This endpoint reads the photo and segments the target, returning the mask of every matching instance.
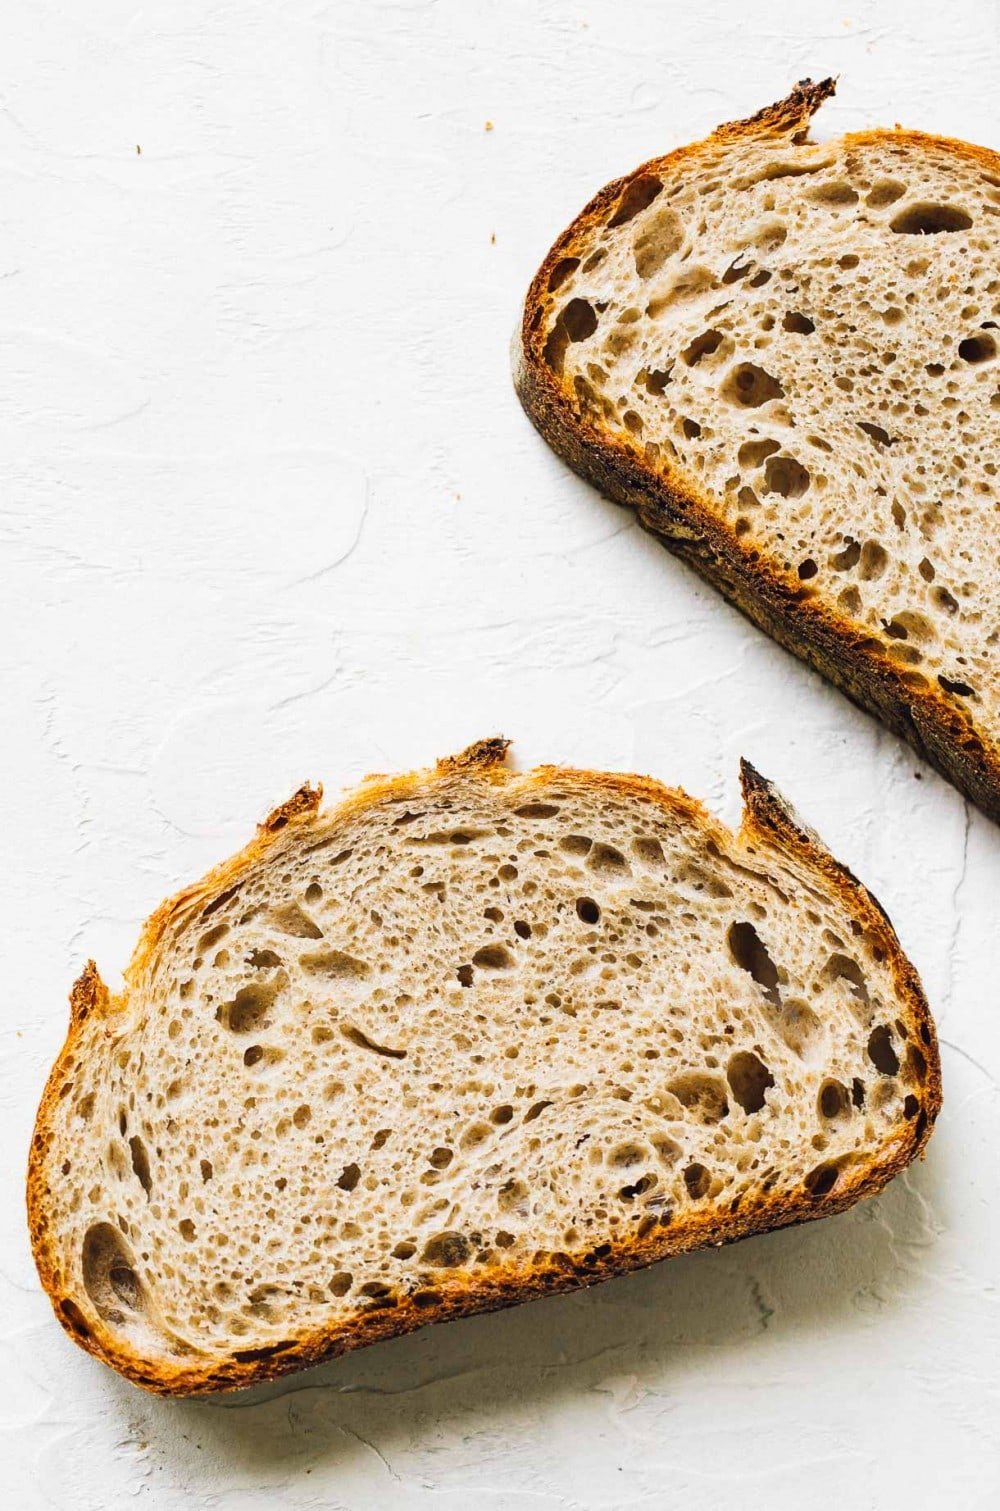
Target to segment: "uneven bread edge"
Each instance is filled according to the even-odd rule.
[[[687,163],[734,141],[775,134],[797,135],[832,89],[832,80],[814,86],[806,79],[784,100],[745,121],[722,126],[711,137],[647,162],[603,188],[555,242],[532,280],[512,345],[513,383],[525,413],[553,451],[608,498],[634,511],[640,524],[777,642],[825,676],[861,708],[878,718],[996,823],[1000,823],[1000,752],[978,732],[973,721],[934,689],[908,686],[905,673],[837,610],[811,597],[797,577],[751,558],[751,550],[716,513],[711,497],[678,468],[654,474],[626,444],[601,432],[578,414],[570,394],[552,373],[543,357],[545,291],[555,264],[572,253],[605,218],[631,181],[646,174],[682,171]],[[962,141],[898,129],[853,133],[842,139],[849,145],[900,142],[952,152],[1000,174],[1000,154]]]
[[[69,1032],[43,1092],[30,1149],[27,1184],[28,1223],[37,1271],[62,1327],[80,1346],[141,1388],[166,1396],[186,1396],[246,1388],[425,1326],[592,1285],[701,1247],[720,1246],[757,1234],[835,1214],[878,1192],[924,1149],[941,1106],[940,1062],[934,1026],[920,982],[879,902],[827,850],[766,781],[745,762],[741,771],[745,805],[741,838],[796,854],[834,889],[886,951],[899,1001],[924,1047],[927,1069],[921,1114],[907,1123],[873,1156],[847,1168],[828,1194],[816,1199],[806,1191],[762,1201],[737,1213],[697,1212],[649,1235],[616,1244],[613,1238],[539,1265],[490,1267],[474,1278],[442,1279],[424,1298],[402,1297],[394,1307],[373,1309],[342,1326],[294,1335],[276,1345],[236,1350],[228,1357],[173,1363],[122,1346],[103,1324],[86,1319],[64,1286],[47,1223],[46,1160],[51,1133],[51,1113],[86,1021],[92,1013],[117,1013],[127,1005],[129,988],[119,997],[111,996],[91,961],[73,990]],[[490,781],[518,780],[527,792],[559,779],[658,802],[667,810],[709,828],[722,828],[697,801],[648,777],[590,772],[547,766],[521,776],[503,770],[507,741],[493,738],[439,762],[435,771],[368,780],[323,819],[344,818],[433,781],[445,783],[461,776]],[[289,835],[318,819],[318,802],[300,798],[306,787],[274,812],[284,817],[276,829],[268,818],[245,849],[158,909],[147,924],[125,979],[136,984],[176,912],[233,885],[269,848],[290,842]]]

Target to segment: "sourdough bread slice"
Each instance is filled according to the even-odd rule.
[[[515,381],[528,416],[558,453],[612,498],[635,509],[639,520],[780,642],[813,664],[911,744],[995,819],[1000,818],[1000,697],[996,663],[1000,633],[1000,272],[1000,156],[976,146],[901,130],[873,130],[814,145],[808,138],[809,118],[834,88],[831,80],[802,84],[783,102],[644,166],[605,187],[554,244],[531,285],[515,345]]]
[[[936,1034],[919,983],[879,905],[744,763],[745,819],[735,836],[687,796],[648,779],[545,767],[524,775],[504,769],[505,741],[488,740],[424,773],[370,781],[330,813],[308,787],[269,818],[246,850],[160,908],[145,928],[120,996],[110,996],[91,962],[72,994],[70,1033],[43,1096],[29,1162],[28,1215],[38,1271],[63,1326],[84,1347],[142,1386],[171,1395],[243,1386],[424,1324],[591,1283],[670,1255],[838,1211],[877,1191],[922,1149],[941,1103]]]

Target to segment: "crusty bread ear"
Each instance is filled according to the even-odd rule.
[[[607,185],[555,242],[530,286],[514,350],[515,384],[530,419],[560,456],[612,498],[635,509],[641,522],[771,634],[882,719],[994,818],[1000,818],[1000,707],[995,670],[1000,628],[1000,517],[995,508],[1000,420],[1000,156],[981,148],[907,131],[872,130],[816,145],[808,140],[809,118],[834,88],[830,81],[799,84],[787,99]]]
[[[546,767],[522,776],[504,767],[506,740],[492,739],[408,777],[372,780],[326,814],[308,786],[270,815],[246,850],[159,908],[143,934],[120,996],[111,996],[91,962],[72,992],[70,1032],[42,1098],[30,1156],[27,1209],[38,1272],[65,1329],[87,1349],[139,1384],[170,1395],[243,1386],[420,1325],[590,1283],[673,1254],[838,1211],[878,1189],[922,1149],[941,1102],[935,1033],[919,983],[880,907],[748,764],[743,763],[744,821],[734,836],[687,796],[648,779]]]

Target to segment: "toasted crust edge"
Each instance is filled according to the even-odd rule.
[[[514,385],[526,415],[552,449],[577,472],[615,502],[635,510],[639,523],[776,641],[824,675],[860,707],[881,720],[995,822],[1000,822],[1000,752],[980,735],[972,720],[935,689],[909,687],[905,673],[845,616],[811,598],[796,577],[752,558],[752,551],[716,513],[713,500],[676,467],[654,474],[624,442],[608,437],[578,414],[571,397],[543,360],[544,323],[539,319],[552,270],[603,221],[630,182],[646,174],[673,172],[723,144],[774,134],[800,140],[814,111],[834,92],[835,82],[829,78],[816,85],[804,79],[787,98],[745,120],[722,125],[707,138],[647,162],[603,188],[553,244],[529,287],[513,346]],[[846,134],[841,140],[852,146],[892,141],[944,150],[1000,174],[1000,153],[954,139],[895,128]]]
[[[472,1281],[441,1279],[428,1306],[406,1296],[391,1309],[364,1313],[348,1325],[304,1333],[275,1346],[235,1351],[227,1360],[173,1366],[121,1345],[103,1324],[89,1322],[63,1290],[59,1268],[47,1236],[45,1162],[51,1131],[51,1112],[84,1023],[94,1013],[113,1015],[127,1004],[128,991],[112,997],[91,960],[72,990],[69,1031],[43,1091],[30,1148],[27,1177],[28,1226],[38,1275],[62,1327],[81,1347],[141,1388],[164,1396],[184,1396],[245,1388],[339,1356],[360,1347],[438,1323],[592,1285],[697,1248],[729,1244],[743,1238],[841,1212],[880,1190],[924,1149],[941,1106],[941,1074],[936,1032],[921,984],[879,902],[823,845],[765,779],[743,760],[740,774],[745,806],[740,838],[784,851],[792,851],[832,887],[886,952],[897,996],[922,1044],[927,1064],[921,1110],[875,1156],[847,1168],[828,1195],[815,1199],[805,1191],[783,1198],[765,1198],[751,1211],[694,1213],[642,1239],[598,1244],[544,1265],[494,1266]],[[313,824],[319,816],[318,795],[304,787],[270,816],[243,850],[164,904],[150,917],[125,976],[128,984],[137,983],[176,912],[219,895],[292,829]],[[460,772],[487,781],[506,781],[503,765],[509,741],[494,737],[438,762],[436,770],[368,780],[323,817],[343,819],[433,781],[446,782]],[[668,811],[720,833],[728,832],[695,800],[648,777],[544,766],[516,778],[528,791],[557,779],[655,801]]]

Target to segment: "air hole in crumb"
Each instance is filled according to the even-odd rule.
[[[581,897],[576,900],[576,911],[579,918],[585,923],[592,926],[597,924],[601,917],[601,910],[599,906],[591,897]]]
[[[525,804],[514,810],[516,816],[523,818],[537,818],[541,819],[553,817],[560,811],[558,805],[544,802],[534,802]]]
[[[767,458],[780,450],[779,442],[770,438],[744,442],[740,447],[737,456],[738,463],[741,468],[748,467],[757,468],[761,466]]]
[[[684,237],[683,224],[675,211],[665,205],[648,217],[635,240],[633,254],[636,271],[640,279],[646,280],[655,275],[682,245]]]
[[[651,836],[640,836],[633,840],[632,848],[637,857],[647,865],[659,869],[663,867],[664,861],[663,849],[658,839]]]
[[[958,349],[959,357],[968,364],[977,365],[990,360],[996,356],[997,350],[996,343],[993,337],[988,334],[978,334],[962,340],[959,344]]]
[[[365,979],[371,974],[371,967],[364,961],[337,949],[324,950],[304,953],[300,958],[300,964],[308,974],[325,977],[334,980]]]
[[[737,257],[723,273],[721,281],[723,285],[730,285],[741,280],[747,276],[753,266],[752,261],[742,262]]]
[[[891,1077],[896,1075],[899,1069],[899,1061],[892,1044],[891,1029],[886,1025],[879,1025],[871,1032],[867,1047],[868,1056],[880,1074]]]
[[[722,332],[716,329],[708,329],[693,339],[681,353],[682,360],[690,367],[697,366],[706,356],[710,356],[717,351],[723,340]]]
[[[894,203],[905,194],[905,185],[895,180],[882,179],[874,184],[866,197],[865,204],[871,208],[882,208]]]
[[[821,1083],[818,1098],[818,1106],[821,1117],[829,1121],[839,1120],[850,1113],[850,1095],[846,1087],[836,1079],[830,1078]]]
[[[613,1168],[627,1169],[643,1163],[648,1155],[644,1146],[633,1141],[627,1141],[616,1146],[608,1152],[606,1159],[607,1164]]]
[[[334,1296],[341,1297],[347,1294],[353,1283],[353,1276],[348,1272],[337,1272],[328,1283],[328,1288]]]
[[[207,918],[222,908],[237,895],[240,889],[239,885],[226,890],[220,894],[202,910],[202,917]]]
[[[684,1169],[684,1180],[688,1193],[693,1200],[700,1200],[708,1194],[711,1182],[709,1173],[705,1166],[697,1162],[693,1162]]]
[[[198,953],[206,954],[229,933],[229,923],[222,922],[211,929],[198,941]]]
[[[606,843],[595,843],[588,853],[587,866],[595,872],[611,875],[631,876],[631,866],[620,850]]]
[[[527,1216],[527,1200],[529,1193],[526,1183],[519,1179],[511,1178],[500,1187],[497,1193],[497,1204],[502,1211],[509,1212],[516,1212],[520,1215]]]
[[[865,1099],[865,1087],[863,1081],[859,1078],[855,1077],[852,1082],[851,1099],[855,1108],[860,1108],[864,1105]]]
[[[832,981],[843,980],[848,983],[851,993],[860,1004],[869,1005],[869,994],[866,979],[861,968],[855,960],[839,951],[829,957],[823,972],[826,979]]]
[[[631,1201],[653,1189],[657,1183],[657,1176],[647,1173],[640,1177],[636,1182],[628,1184],[620,1188],[618,1194],[623,1201]]]
[[[510,1123],[513,1117],[513,1107],[509,1104],[504,1104],[492,1110],[491,1121],[497,1125],[505,1125]]]
[[[858,427],[864,431],[875,444],[877,449],[885,449],[891,446],[894,442],[885,429],[877,424],[862,421],[858,423]]]
[[[812,1049],[823,1033],[820,1019],[807,1003],[798,999],[790,999],[782,1005],[780,1013],[774,1018],[774,1026],[788,1047],[802,1059],[807,1059]]]
[[[701,426],[695,421],[689,418],[682,419],[682,428],[684,435],[687,439],[695,439],[701,436]]]
[[[849,182],[842,180],[834,180],[818,184],[808,191],[808,196],[814,203],[833,206],[843,206],[852,205],[858,202],[859,196],[857,192]]]
[[[416,1244],[410,1241],[403,1241],[396,1244],[392,1251],[392,1256],[403,1261],[410,1258],[416,1253]]]
[[[650,395],[657,397],[662,396],[671,378],[671,370],[645,369],[639,374],[637,381],[640,381]]]
[[[585,836],[572,834],[563,837],[559,842],[559,848],[571,855],[583,855],[588,853],[593,845],[593,840]]]
[[[454,1157],[453,1151],[449,1147],[443,1146],[438,1146],[432,1152],[429,1158],[429,1162],[432,1167],[437,1170],[442,1170],[448,1167],[451,1163]]]
[[[801,313],[793,311],[787,311],[782,320],[782,328],[787,332],[807,335],[815,332],[815,325],[813,321]]]
[[[346,1192],[353,1192],[359,1183],[361,1173],[359,1165],[352,1162],[344,1167],[336,1183],[338,1187]]]
[[[117,1229],[111,1223],[99,1223],[88,1228],[83,1241],[81,1263],[84,1288],[100,1317],[106,1322],[121,1326],[128,1321],[120,1309],[123,1305],[130,1312],[141,1312],[145,1306],[145,1298],[141,1284],[133,1266],[132,1257]]]
[[[910,1044],[906,1052],[904,1072],[907,1078],[921,1082],[925,1079],[927,1070],[926,1058],[916,1044]]]
[[[568,257],[559,260],[553,267],[548,280],[548,290],[553,293],[568,279],[580,264],[580,259],[575,257]]]
[[[752,922],[734,922],[729,928],[727,940],[731,955],[735,963],[746,972],[763,988],[765,996],[774,1006],[780,1006],[779,982],[777,969]]]
[[[819,1199],[827,1195],[831,1192],[837,1181],[840,1171],[840,1164],[834,1160],[819,1165],[810,1171],[806,1176],[804,1182],[805,1189],[811,1198]]]
[[[316,939],[322,937],[322,931],[311,917],[297,903],[289,903],[271,911],[270,917],[275,926],[283,933],[295,937]]]
[[[516,963],[513,955],[505,945],[492,944],[480,948],[472,956],[472,965],[481,969],[493,971],[504,971],[513,969]]]
[[[129,1140],[132,1168],[148,1198],[152,1185],[148,1152],[144,1142],[139,1136],[133,1136]]]
[[[800,580],[806,581],[815,577],[818,572],[818,564],[811,558],[806,558],[798,565],[797,574]]]
[[[974,695],[974,688],[969,684],[963,681],[946,677],[942,674],[938,674],[937,679],[939,683],[944,690],[957,696],[965,697]]]
[[[720,390],[723,398],[741,407],[754,408],[784,396],[784,390],[780,382],[758,365],[750,363],[740,363],[735,366],[727,376]]]
[[[650,206],[662,191],[663,185],[660,179],[652,175],[640,174],[629,182],[622,193],[615,210],[607,223],[609,228],[615,228],[625,224]]]
[[[787,499],[799,498],[806,492],[810,484],[810,475],[807,469],[795,459],[787,456],[772,456],[767,459],[765,466],[765,494],[775,493]]]
[[[831,563],[836,571],[851,571],[857,564],[861,555],[861,545],[850,536],[846,536],[844,548],[832,556]]]
[[[341,1025],[341,1032],[343,1036],[356,1045],[384,1057],[401,1059],[406,1057],[408,1051],[383,1045],[372,1039],[361,1030],[354,1025]]]
[[[589,302],[581,298],[573,298],[564,308],[560,317],[560,323],[570,342],[575,343],[588,339],[596,330],[598,322],[598,314]]]
[[[492,1130],[488,1124],[477,1121],[470,1125],[461,1136],[460,1145],[462,1149],[468,1150],[477,1148],[490,1137]]]
[[[711,1125],[719,1122],[728,1115],[729,1107],[724,1084],[719,1077],[704,1072],[690,1071],[675,1077],[667,1084],[666,1091],[675,1097],[687,1113],[703,1124]]]
[[[414,1306],[418,1309],[430,1309],[440,1305],[442,1298],[439,1292],[429,1288],[425,1288],[413,1293],[412,1298]]]
[[[254,948],[246,958],[248,964],[254,969],[267,969],[277,967],[282,964],[281,958],[271,949],[258,949]]]
[[[775,1084],[773,1076],[769,1069],[757,1055],[750,1051],[739,1051],[730,1057],[727,1067],[727,1079],[734,1098],[745,1113],[752,1114],[761,1110],[765,1104],[767,1091]]]
[[[220,1005],[216,1012],[216,1020],[234,1034],[243,1034],[269,1026],[268,1014],[273,1005],[279,989],[280,982],[275,980],[267,983],[247,985],[239,990],[232,1001]]]
[[[196,1233],[196,1229],[193,1220],[189,1218],[184,1218],[178,1224],[178,1230],[184,1240],[190,1242],[194,1240]]]
[[[957,600],[945,587],[937,586],[932,590],[931,599],[936,607],[951,615],[958,613],[959,605]],[[926,575],[922,569],[921,574],[927,581]],[[931,571],[933,576],[933,567]]]
[[[890,222],[890,229],[897,234],[918,235],[928,235],[956,232],[969,229],[973,225],[972,217],[965,211],[955,206],[929,202],[920,202],[904,208]]]
[[[469,1241],[465,1235],[456,1231],[444,1231],[432,1237],[425,1243],[421,1255],[422,1260],[433,1267],[440,1268],[453,1268],[467,1263],[471,1249]]]
[[[457,971],[457,977],[463,988],[469,988],[473,985],[474,975],[473,965],[469,964],[462,964]]]
[[[889,562],[888,552],[877,541],[867,540],[861,548],[859,571],[859,576],[864,581],[871,581],[878,580],[883,574]]]

